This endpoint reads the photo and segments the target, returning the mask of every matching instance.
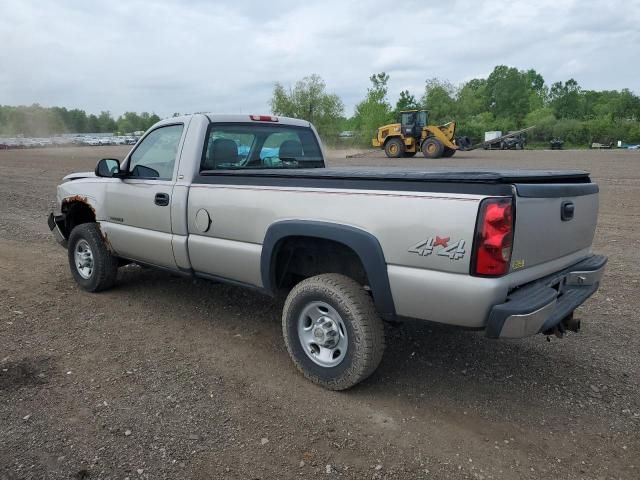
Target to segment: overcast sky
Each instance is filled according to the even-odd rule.
[[[640,0],[579,1],[567,0],[508,1],[456,0],[349,1],[345,0],[189,1],[0,0],[0,104],[36,104],[81,108],[93,113],[109,109],[115,116],[127,110],[155,112],[161,116],[196,111],[267,113],[273,84],[277,81],[287,86],[314,72],[325,79],[328,91],[338,94],[344,100],[347,115],[364,95],[372,72],[389,72],[391,100],[395,102],[399,90],[408,89],[419,98],[427,78],[440,77],[456,84],[475,77],[486,77],[495,65],[504,64],[524,69],[535,68],[548,83],[573,77],[586,89],[630,89],[640,94]]]

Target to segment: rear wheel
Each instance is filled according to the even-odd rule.
[[[448,147],[445,147],[443,154],[443,157],[448,158],[453,156],[456,152],[456,150]]]
[[[328,389],[335,390],[343,390],[353,386],[370,376],[376,369],[381,361],[384,349],[384,330],[382,320],[378,315],[370,296],[361,285],[350,278],[339,274],[322,274],[305,280],[296,285],[287,297],[283,311],[282,323],[284,340],[288,351],[294,363],[307,379]]]
[[[438,158],[442,157],[445,148],[441,141],[434,137],[429,137],[423,142],[422,147],[422,151],[425,158]]]
[[[404,144],[400,138],[392,138],[386,142],[385,147],[385,152],[388,158],[399,158],[403,157],[405,152],[405,148]]]
[[[68,256],[71,272],[75,280],[82,289],[92,292],[97,292],[111,287],[115,282],[117,276],[118,264],[117,258],[111,255],[96,223],[85,223],[76,226],[72,231],[69,237],[68,248]]]

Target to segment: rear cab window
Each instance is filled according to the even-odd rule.
[[[201,163],[200,171],[248,169],[277,169],[320,168],[325,166],[321,150],[315,135],[311,128],[277,124],[249,123],[212,123],[208,130],[205,146]]]

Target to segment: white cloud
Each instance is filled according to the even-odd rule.
[[[370,75],[384,69],[391,75],[390,93],[407,88],[419,98],[426,78],[438,77],[457,83],[488,73],[498,63],[538,70],[548,83],[574,76],[585,89],[617,89],[627,87],[639,92],[637,55],[640,50],[640,0],[612,0],[608,2],[543,0],[536,2],[498,0],[492,1],[453,0],[431,4],[418,0],[405,0],[393,10],[382,0],[341,2],[337,0],[299,2],[292,0],[261,2],[246,0],[223,1],[131,0],[118,2],[3,0],[0,5],[0,104],[40,104],[83,108],[91,112],[110,110],[117,115],[126,110],[153,111],[166,116],[175,111],[266,112],[274,81],[289,85],[312,72],[323,76],[330,91],[340,94],[349,111],[364,96]]]

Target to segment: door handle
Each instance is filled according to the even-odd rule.
[[[156,193],[155,198],[155,204],[159,206],[168,206],[169,204],[170,198],[169,194],[165,193]]]

